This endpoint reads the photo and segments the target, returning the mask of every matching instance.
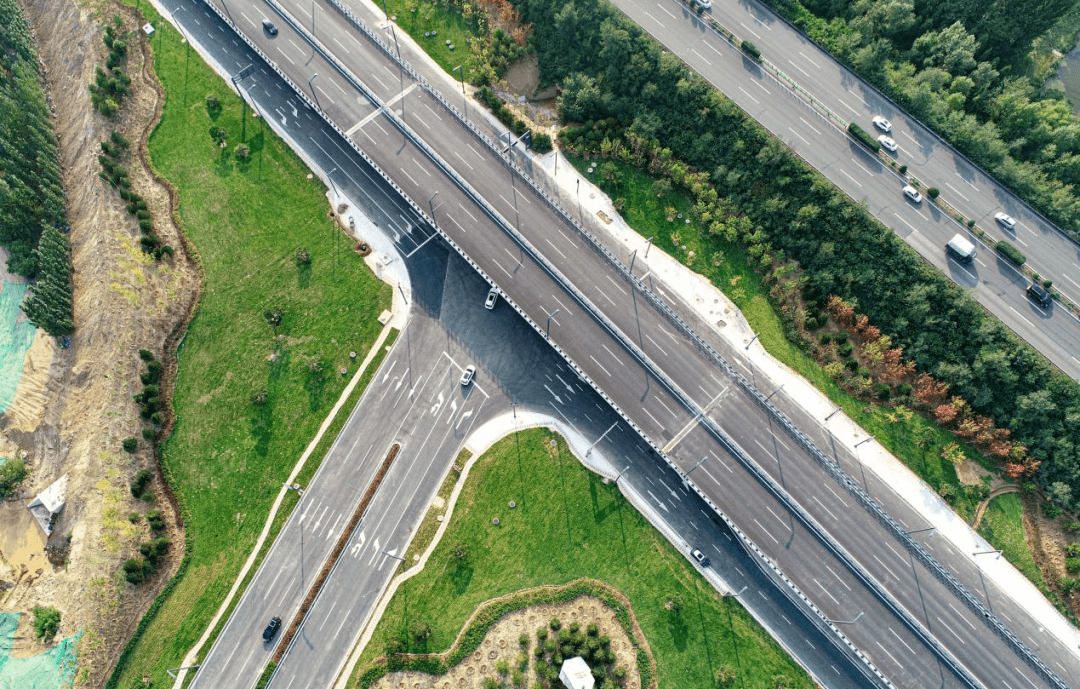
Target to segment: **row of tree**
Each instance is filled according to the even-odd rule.
[[[765,0],[774,8],[843,61],[1074,236],[1080,237],[1080,121],[1061,91],[1045,86],[1050,64],[1037,65],[1028,54],[1033,40],[1053,25],[1078,0],[989,0],[980,3],[967,0]]]
[[[825,313],[829,296],[836,295],[868,317],[917,366],[969,402],[972,414],[992,418],[1040,464],[1038,477],[1047,485],[1062,482],[1080,497],[1080,385],[1054,370],[1043,357],[1018,339],[861,207],[806,165],[734,105],[656,45],[611,6],[598,0],[521,0],[522,15],[535,26],[535,44],[544,78],[564,85],[559,105],[564,120],[620,122],[628,157],[690,190],[698,203],[694,210],[705,231],[743,242],[758,265],[780,254],[799,262],[806,317]],[[661,149],[645,157],[639,152],[654,145]]]
[[[52,335],[65,335],[73,330],[70,251],[66,234],[65,198],[57,156],[57,145],[29,29],[15,0],[0,0],[0,71],[0,243],[9,250],[8,271],[38,280],[23,309],[34,324]]]

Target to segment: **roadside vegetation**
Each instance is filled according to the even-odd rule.
[[[4,153],[0,158],[0,242],[10,253],[6,268],[11,272],[36,281],[22,309],[34,325],[55,336],[68,335],[74,330],[70,254],[64,192],[57,155],[57,142],[52,130],[52,121],[41,79],[40,67],[27,24],[15,0],[0,0],[0,55],[0,139]]]
[[[1056,60],[1040,60],[1032,40],[1053,29],[1060,18],[1076,9],[1076,0],[1044,0],[1037,2],[1001,0],[973,3],[962,0],[947,0],[930,4],[907,0],[766,0],[768,4],[866,79],[1075,237],[1080,237],[1080,196],[1075,192],[1080,181],[1080,122],[1059,90],[1044,87],[1056,68]],[[1071,37],[1048,35],[1067,49],[1076,43],[1075,28]]]
[[[168,95],[162,118],[149,143],[150,156],[159,173],[177,188],[184,231],[200,257],[204,278],[201,302],[181,347],[173,403],[177,419],[172,435],[161,443],[161,464],[184,512],[186,549],[180,571],[142,622],[109,681],[109,687],[142,686],[145,675],[154,686],[172,683],[165,669],[176,667],[209,623],[255,543],[277,492],[380,331],[376,316],[390,304],[390,290],[370,273],[338,227],[328,219],[323,185],[310,177],[305,166],[183,41],[180,33],[145,5],[140,8],[157,30],[151,40],[156,72]],[[325,441],[306,465],[300,481],[308,481],[328,447]],[[290,492],[273,529],[278,529],[297,499]],[[164,545],[151,540],[142,559],[149,562]],[[223,130],[226,146],[219,145],[210,128]],[[346,415],[341,413],[330,433],[336,432]]]
[[[432,653],[448,648],[471,614],[487,600],[537,586],[561,584],[584,578],[600,580],[627,597],[657,662],[658,686],[664,689],[716,689],[718,672],[734,672],[739,681],[730,686],[763,687],[812,687],[812,681],[733,598],[722,598],[672,546],[624,499],[616,487],[582,467],[569,452],[562,438],[545,429],[534,429],[503,439],[476,461],[457,500],[449,526],[422,572],[405,582],[389,602],[349,686],[368,686],[384,667],[378,659],[390,652]]]

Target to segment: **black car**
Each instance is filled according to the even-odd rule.
[[[1052,296],[1049,291],[1037,283],[1031,283],[1027,289],[1027,295],[1044,307],[1049,307],[1052,303]]]
[[[264,30],[270,35],[275,37],[278,33],[278,29],[274,23],[268,19],[263,19],[262,23]]]
[[[270,621],[266,627],[262,635],[263,640],[267,642],[273,639],[281,626],[281,621],[280,617],[274,616]]]

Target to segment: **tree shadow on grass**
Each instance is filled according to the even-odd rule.
[[[304,384],[305,391],[309,394],[309,411],[316,412],[322,407],[325,395],[325,391],[327,382],[330,377],[325,364],[321,364],[322,368],[318,371],[309,371]]]
[[[298,265],[297,270],[297,285],[299,289],[306,289],[310,284],[312,277],[312,266],[310,262]]]
[[[273,431],[273,417],[275,393],[279,380],[288,369],[290,356],[287,349],[283,348],[275,352],[276,358],[270,363],[266,387],[267,397],[266,402],[261,405],[252,405],[252,415],[250,421],[250,430],[255,442],[254,450],[258,456],[266,456]]]
[[[449,576],[457,594],[461,596],[468,588],[475,569],[466,561],[460,561]]]
[[[673,644],[679,652],[685,651],[688,640],[688,626],[681,612],[682,611],[673,611],[669,613],[669,629]]]

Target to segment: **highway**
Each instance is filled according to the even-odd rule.
[[[979,241],[962,225],[927,200],[913,205],[900,195],[904,183],[894,170],[849,137],[833,120],[704,24],[710,15],[738,36],[753,42],[767,59],[842,119],[855,122],[876,137],[880,134],[870,121],[877,114],[890,119],[899,150],[890,156],[926,187],[939,186],[942,198],[994,238],[1008,240],[1028,257],[1027,265],[1054,283],[1064,296],[1080,304],[1080,246],[1010,192],[781,19],[754,0],[716,1],[702,19],[676,0],[612,0],[618,8],[855,200],[866,200],[868,210],[932,264],[969,292],[988,310],[1073,379],[1080,380],[1080,321],[1057,303],[1045,309],[1026,296],[1027,278],[983,244],[974,264],[965,266],[945,257],[944,244],[957,232]],[[1018,220],[1015,232],[1005,231],[993,218],[1001,210]]]
[[[305,37],[280,16],[281,35],[249,34],[269,54],[281,54],[277,63],[296,84],[315,84],[317,103],[395,179],[410,197],[428,205],[440,225],[538,325],[549,318],[552,337],[649,437],[668,448],[668,456],[686,471],[699,462],[701,448],[717,446],[715,434],[698,427],[694,417],[703,409],[750,454],[764,456],[752,443],[786,447],[783,466],[771,457],[765,469],[792,492],[810,516],[791,514],[763,484],[741,468],[722,482],[695,478],[708,498],[735,516],[741,526],[831,618],[842,619],[854,608],[864,612],[867,623],[846,630],[860,648],[905,685],[962,685],[947,669],[926,660],[935,654],[923,645],[919,624],[934,626],[939,641],[987,686],[1022,685],[1031,672],[996,635],[985,632],[952,640],[946,631],[984,624],[961,610],[966,606],[917,562],[906,569],[888,553],[891,537],[867,515],[852,506],[839,483],[830,496],[815,490],[833,480],[801,447],[770,430],[771,418],[682,332],[604,258],[481,145],[431,95],[409,83],[404,90],[405,123],[431,131],[424,136],[444,160],[458,157],[481,198],[500,204],[498,214],[465,192],[411,140],[396,134],[396,119],[370,104],[357,103],[356,82],[341,77],[322,54],[311,55],[300,47]],[[401,87],[374,77],[389,70],[384,55],[333,22],[333,12],[320,12],[321,41],[341,45],[341,60],[379,83],[367,84],[382,104],[400,99]],[[877,581],[890,581],[889,588],[908,611],[920,610],[925,620],[906,629],[887,602],[871,592],[873,581],[859,582],[821,541],[804,533],[831,518],[828,531],[861,558],[859,565]],[[1051,640],[1033,637],[1040,653],[1069,665],[1076,661]],[[787,535],[759,522],[763,506],[790,527]],[[557,258],[560,274],[531,248],[546,244]],[[897,636],[920,661],[896,659]],[[256,27],[262,16],[232,4],[235,12]],[[979,585],[978,571],[959,561],[960,575]],[[528,238],[523,245],[503,229],[515,224]],[[241,88],[258,88],[261,67],[255,69]],[[993,599],[995,610],[1009,602],[992,589],[982,595]],[[840,583],[821,593],[830,571],[841,577]],[[340,143],[312,141],[330,156]],[[564,281],[577,285],[587,293],[583,299],[565,289]],[[651,361],[664,361],[665,375],[658,379]],[[1022,611],[1014,611],[1020,628],[1031,622]],[[716,369],[717,379],[703,380],[701,370]],[[716,457],[720,465],[731,459],[722,448]]]

